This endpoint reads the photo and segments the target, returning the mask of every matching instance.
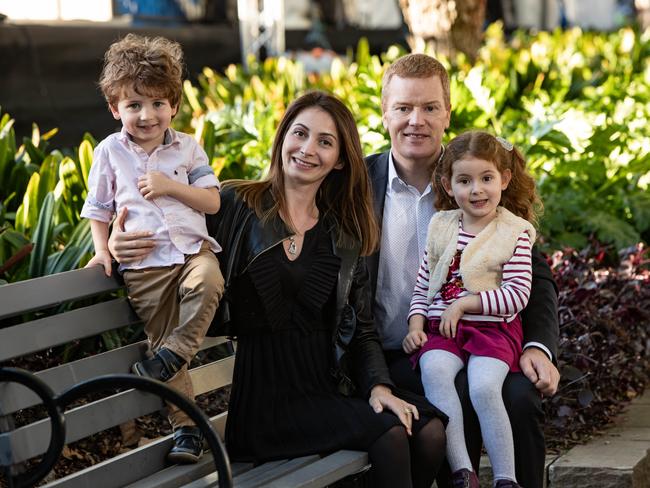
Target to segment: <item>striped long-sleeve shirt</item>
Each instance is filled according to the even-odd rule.
[[[504,320],[508,322],[514,319],[517,314],[523,310],[529,299],[532,275],[531,250],[532,244],[527,233],[523,232],[518,238],[514,254],[509,261],[504,264],[502,282],[499,288],[479,293],[482,306],[482,313],[465,313],[462,318],[466,320],[499,322]],[[463,288],[460,294],[455,298],[448,300],[444,300],[439,290],[429,305],[427,297],[429,286],[429,271],[428,256],[425,251],[418,273],[409,313],[409,317],[416,314],[424,315],[430,320],[439,318],[447,307],[457,299],[471,293]],[[457,246],[457,250],[462,251],[474,237],[460,228]],[[459,277],[459,269],[452,271],[451,281]]]

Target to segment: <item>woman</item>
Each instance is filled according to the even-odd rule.
[[[225,440],[232,460],[264,461],[334,451],[342,448],[367,450],[372,464],[372,486],[430,487],[444,454],[444,415],[420,397],[396,391],[389,376],[372,318],[368,276],[362,256],[371,253],[378,243],[378,229],[371,204],[370,187],[354,118],[344,104],[329,94],[314,92],[301,96],[289,106],[276,132],[268,177],[260,182],[238,181],[224,185],[221,211],[207,222],[210,232],[224,248],[220,261],[227,276],[231,275],[228,297],[230,317],[229,328],[220,332],[238,336],[238,344]]]

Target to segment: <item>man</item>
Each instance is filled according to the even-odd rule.
[[[434,197],[430,183],[432,172],[443,151],[442,138],[449,125],[451,113],[449,79],[445,68],[434,58],[421,54],[410,54],[397,60],[387,69],[382,82],[382,119],[391,139],[391,151],[366,157],[373,186],[376,210],[382,230],[380,251],[367,259],[375,298],[374,307],[375,318],[393,379],[398,385],[419,393],[423,393],[418,371],[413,370],[400,346],[408,330],[407,318],[417,270],[425,247],[428,222],[435,211],[433,205]],[[559,374],[552,361],[557,355],[558,328],[557,315],[557,291],[549,268],[537,250],[533,252],[533,284],[530,300],[522,316],[524,328],[524,349],[520,362],[522,373],[510,373],[504,383],[503,395],[513,429],[517,480],[527,488],[543,487],[545,449],[542,424],[541,396],[554,395],[559,381]],[[466,376],[462,371],[456,381],[463,403],[466,438],[473,465],[477,471],[481,448],[480,427],[469,401]]]

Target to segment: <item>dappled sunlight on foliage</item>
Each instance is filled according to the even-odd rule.
[[[650,123],[650,36],[627,28],[608,34],[585,32],[578,29],[530,34],[519,32],[508,42],[497,24],[487,30],[485,43],[474,66],[462,54],[452,60],[442,59],[450,71],[452,115],[448,138],[470,128],[482,128],[505,137],[521,148],[537,181],[547,210],[541,222],[542,246],[547,252],[566,246],[582,249],[592,237],[622,248],[643,240],[648,243],[650,235],[650,198],[646,189],[650,171],[650,139],[646,130]],[[380,56],[370,55],[367,42],[362,41],[355,51],[333,64],[330,72],[317,76],[305,73],[300,64],[288,58],[271,58],[262,63],[253,61],[247,72],[242,66],[230,65],[222,74],[206,68],[197,86],[185,85],[188,102],[176,121],[178,128],[190,131],[200,125],[205,148],[222,178],[259,178],[268,163],[274,129],[290,101],[307,89],[322,89],[334,92],[348,104],[356,118],[366,155],[389,148],[389,141],[379,114],[382,75],[386,66],[405,51],[396,45]]]

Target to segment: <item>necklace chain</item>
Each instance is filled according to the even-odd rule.
[[[299,234],[294,234],[288,238],[290,242],[288,247],[287,252],[293,256],[294,256],[298,253],[297,245],[295,240],[298,235]],[[317,207],[314,207],[314,208],[316,212],[316,220],[318,217],[318,211]],[[313,210],[310,214],[314,214]],[[300,235],[304,235],[304,233],[300,233]]]

